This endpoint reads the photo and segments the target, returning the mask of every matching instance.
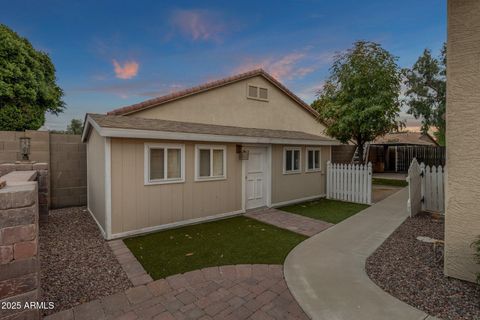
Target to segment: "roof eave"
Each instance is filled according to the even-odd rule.
[[[118,128],[100,127],[90,118],[89,122],[97,131],[100,135],[105,137],[124,138],[149,139],[174,140],[189,141],[209,141],[214,142],[237,143],[268,144],[306,145],[316,145],[321,146],[340,145],[341,143],[335,140],[296,139],[286,138],[254,137],[249,136],[227,135],[205,134],[182,132],[159,131],[153,130],[143,130]]]

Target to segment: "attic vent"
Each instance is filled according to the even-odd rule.
[[[253,99],[257,100],[268,101],[268,89],[266,88],[253,85],[249,85],[251,84],[247,85],[247,98]]]

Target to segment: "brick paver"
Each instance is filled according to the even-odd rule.
[[[269,224],[307,236],[312,236],[334,225],[333,224],[319,220],[306,217],[299,215],[286,212],[273,208],[264,208],[247,212],[246,216],[260,221]]]
[[[124,292],[93,301],[44,318],[48,320],[61,319],[127,319],[131,320],[140,319],[308,319],[291,294],[286,285],[281,265],[237,265],[233,266],[212,267],[181,274],[158,280],[132,288]]]
[[[148,275],[142,266],[124,243],[122,240],[113,240],[108,242],[109,245],[121,266],[134,286],[142,285],[147,284],[153,281],[150,275]]]

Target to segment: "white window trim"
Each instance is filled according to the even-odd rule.
[[[283,174],[300,174],[302,171],[302,148],[300,147],[284,147],[283,150]],[[297,170],[286,171],[286,155],[287,151],[294,151],[297,150],[299,151],[299,169]]]
[[[321,159],[322,157],[321,152],[321,148],[315,147],[307,147],[305,153],[305,172],[321,172]],[[319,168],[309,169],[308,164],[308,152],[310,151],[318,151],[319,153],[319,159],[318,164],[319,162]],[[314,162],[315,164],[315,161]]]
[[[205,181],[226,180],[227,178],[227,147],[224,145],[215,145],[199,144],[195,144],[195,182]],[[223,176],[217,176],[201,177],[199,176],[200,170],[199,166],[200,156],[200,150],[206,150],[210,150],[210,174],[214,173],[213,172],[213,150],[223,150]]]
[[[178,183],[185,183],[185,144],[153,143],[144,143],[144,184],[147,185],[169,184]],[[162,148],[166,150],[171,149],[180,149],[181,165],[181,174],[180,178],[150,179],[150,150],[153,149],[162,149]],[[167,177],[168,165],[168,152],[164,152],[164,177]]]
[[[270,91],[268,87],[260,86],[255,84],[249,83],[247,83],[246,90],[246,95],[248,99],[257,100],[261,101],[268,102],[269,100]],[[258,88],[257,89],[257,97],[253,97],[249,95],[249,88],[250,86]],[[267,91],[267,99],[260,98],[260,88],[268,90]]]

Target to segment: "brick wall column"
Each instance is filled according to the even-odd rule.
[[[38,241],[38,206],[37,183],[32,181],[17,185],[7,186],[0,190],[0,306],[16,306],[20,308],[0,309],[0,318],[5,320],[22,319],[39,319],[39,311],[35,309],[25,309],[25,303],[39,301],[39,276]]]

